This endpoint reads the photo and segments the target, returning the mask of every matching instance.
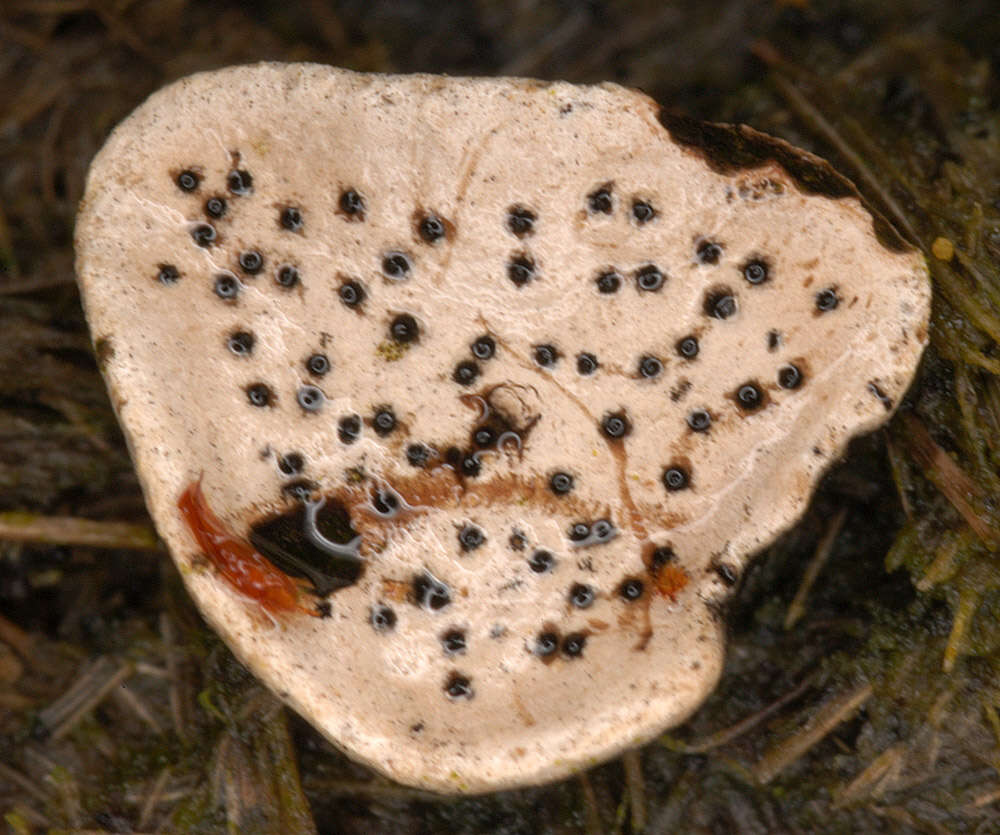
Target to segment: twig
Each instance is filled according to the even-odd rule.
[[[150,525],[119,522],[106,522],[73,517],[45,516],[21,512],[0,513],[0,540],[58,545],[73,545],[113,549],[158,550],[162,548],[154,530]]]
[[[847,508],[841,508],[835,515],[829,524],[826,531],[817,546],[794,597],[787,611],[783,626],[785,630],[789,630],[804,616],[806,609],[806,600],[822,568],[828,559],[834,543],[842,528],[847,516]]]
[[[628,792],[631,821],[631,832],[637,835],[645,829],[647,821],[647,803],[640,749],[632,749],[625,752],[622,758]]]

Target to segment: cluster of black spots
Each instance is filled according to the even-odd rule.
[[[294,232],[300,231],[303,227],[304,221],[302,213],[299,208],[292,206],[283,208],[279,215],[279,224],[283,229]]]
[[[227,175],[227,186],[230,192],[235,195],[242,196],[249,194],[252,190],[253,184],[253,179],[250,173],[243,169],[233,169]]]
[[[433,213],[427,213],[420,217],[417,224],[417,232],[421,239],[427,243],[433,244],[446,237],[446,229],[445,222],[437,215]]]
[[[690,486],[690,474],[686,466],[678,464],[671,464],[665,468],[662,477],[662,481],[666,489],[671,492],[675,492],[686,489]]]
[[[714,265],[718,263],[722,255],[723,251],[721,244],[707,239],[698,241],[696,248],[696,258],[699,263],[703,264]]]
[[[348,188],[341,191],[339,199],[339,206],[341,211],[349,218],[359,220],[364,220],[366,208],[366,204],[362,195],[353,188]]]
[[[451,602],[450,589],[446,584],[436,578],[427,571],[413,576],[411,584],[412,592],[412,601],[420,607],[430,611],[438,611],[446,607]]]
[[[748,412],[757,410],[764,404],[764,393],[757,383],[753,381],[748,381],[737,388],[735,395],[735,400],[740,409]]]
[[[247,250],[239,254],[238,259],[238,263],[241,270],[249,275],[256,275],[260,273],[264,266],[264,259],[262,254],[256,250]]]
[[[460,385],[465,386],[471,385],[478,377],[480,373],[480,367],[475,361],[469,360],[463,360],[456,365],[452,375],[453,380]]]
[[[597,544],[602,544],[611,540],[617,535],[617,531],[612,523],[606,519],[601,519],[589,524],[585,522],[576,522],[570,528],[568,534],[570,540],[574,545],[582,547]]]
[[[215,227],[210,224],[204,223],[197,223],[191,229],[191,234],[192,238],[197,245],[206,248],[212,246],[217,238],[217,233]]]
[[[231,334],[227,340],[227,346],[232,353],[237,356],[250,356],[256,339],[252,333],[245,331],[238,331]]]
[[[559,635],[551,631],[545,631],[537,634],[534,644],[533,650],[535,654],[542,658],[551,657],[559,648]]]
[[[618,588],[618,592],[622,599],[628,602],[634,602],[642,597],[644,590],[644,585],[641,579],[635,578],[626,578]]]
[[[562,651],[564,655],[570,658],[576,658],[581,656],[585,647],[586,641],[586,635],[581,632],[577,632],[566,635],[562,642]]]
[[[305,367],[310,374],[318,377],[322,377],[330,371],[331,367],[330,361],[326,355],[321,353],[314,353],[307,358],[305,362]]]
[[[549,572],[555,567],[556,559],[552,552],[545,549],[536,549],[528,559],[528,563],[530,570],[538,574]]]
[[[348,279],[341,284],[338,290],[338,295],[342,303],[351,309],[359,307],[364,301],[366,297],[366,292],[362,284],[358,281],[354,279]]]
[[[465,553],[470,552],[479,548],[485,543],[486,538],[482,529],[475,525],[471,524],[466,524],[458,531],[458,539],[461,550]]]
[[[619,440],[627,436],[631,430],[631,424],[627,416],[624,411],[619,411],[604,415],[601,422],[601,431],[608,439],[615,440]]]
[[[803,383],[803,375],[800,369],[795,364],[788,364],[779,368],[777,375],[777,381],[780,387],[787,389],[796,389]]]
[[[441,637],[441,641],[442,647],[446,655],[451,656],[458,654],[464,654],[467,647],[467,639],[464,631],[456,628],[446,631]]]
[[[660,290],[663,286],[665,282],[665,275],[656,265],[648,264],[639,268],[636,272],[635,276],[638,289],[645,292],[654,292]]]
[[[770,277],[770,269],[768,263],[762,259],[751,259],[741,267],[741,271],[744,278],[749,284],[755,286],[760,285],[768,281]]]
[[[728,287],[717,287],[706,292],[703,304],[703,310],[706,315],[713,318],[724,320],[729,318],[736,314],[738,307],[735,295]]]
[[[593,353],[583,352],[576,356],[576,365],[578,373],[583,376],[589,376],[595,373],[599,367],[599,363],[596,357]]]
[[[684,337],[677,341],[675,348],[679,356],[687,360],[691,360],[697,357],[700,349],[698,339],[693,335],[689,335]]]
[[[338,437],[341,442],[345,444],[353,444],[361,436],[362,424],[360,416],[354,414],[342,417],[338,422]]]
[[[573,607],[581,609],[589,608],[595,601],[596,597],[596,593],[592,586],[580,583],[576,583],[570,589],[568,596],[568,600]]]
[[[277,459],[277,465],[280,472],[285,475],[289,476],[298,474],[304,469],[305,463],[303,455],[297,451],[281,455]]]
[[[487,334],[484,334],[476,339],[470,346],[471,353],[477,360],[486,361],[490,359],[495,355],[496,349],[496,343],[493,337]]]
[[[637,224],[643,225],[653,220],[657,213],[653,206],[647,201],[636,199],[633,200],[631,209],[633,217]]]
[[[451,446],[445,453],[445,462],[463,477],[475,477],[480,474],[482,466],[477,453],[464,451],[456,446]]]
[[[710,429],[712,421],[710,413],[705,409],[699,408],[691,411],[688,415],[686,419],[687,424],[692,431],[697,432],[706,432]]]
[[[380,516],[387,518],[394,516],[399,509],[400,500],[398,495],[391,489],[385,488],[373,491],[371,498],[372,506],[373,510]]]
[[[384,438],[394,431],[397,426],[397,419],[393,410],[390,406],[381,406],[375,412],[372,419],[372,426],[377,435]]]
[[[272,405],[275,399],[274,394],[268,385],[261,383],[255,383],[246,387],[245,391],[250,404],[256,407],[266,407]]]
[[[549,486],[552,492],[557,495],[565,495],[572,491],[574,484],[574,479],[572,475],[568,473],[560,471],[551,475],[549,482]]]
[[[835,287],[830,287],[819,291],[815,297],[815,305],[818,312],[823,313],[834,310],[838,306],[840,299]]]
[[[415,318],[409,314],[402,314],[395,317],[390,324],[389,332],[393,341],[400,344],[407,344],[416,341],[419,336],[419,327]]]
[[[510,281],[517,287],[521,288],[535,277],[536,269],[536,265],[534,259],[530,256],[524,253],[519,253],[511,256],[507,265],[507,275]]]
[[[419,443],[412,443],[407,446],[406,451],[407,460],[410,465],[416,468],[425,468],[432,455],[432,449],[425,444]]]
[[[283,288],[290,289],[298,285],[300,278],[299,270],[295,266],[286,264],[279,267],[275,275],[276,283]]]
[[[156,278],[161,284],[172,284],[178,281],[180,277],[179,271],[175,265],[163,263],[158,265],[158,270]]]
[[[175,182],[178,188],[182,191],[188,193],[195,191],[198,187],[202,178],[197,172],[189,169],[185,169],[176,176]]]
[[[214,196],[206,200],[204,207],[205,214],[214,219],[218,219],[224,216],[227,210],[227,201],[223,198],[218,196]]]
[[[514,235],[519,238],[523,238],[533,233],[537,217],[536,213],[521,205],[512,205],[507,212],[506,225],[508,230]]]
[[[452,673],[447,680],[445,687],[445,691],[450,699],[456,700],[461,699],[469,700],[473,698],[474,694],[470,681],[467,677],[457,673]]]
[[[611,214],[613,210],[612,183],[609,182],[601,185],[587,195],[586,201],[589,212],[595,214],[600,213],[607,214]]]
[[[238,296],[241,286],[239,280],[233,275],[229,273],[221,273],[215,277],[213,289],[215,293],[220,299],[227,300],[233,300]]]
[[[534,346],[533,351],[533,356],[535,361],[540,367],[547,368],[553,367],[557,362],[560,355],[556,347],[549,343]]]
[[[377,632],[384,633],[394,630],[397,620],[396,612],[389,606],[382,603],[378,603],[370,608],[369,619],[372,626]]]
[[[381,267],[384,275],[391,280],[400,281],[405,280],[409,276],[411,269],[410,258],[404,253],[395,251],[387,253],[383,256]]]
[[[599,293],[607,295],[614,294],[621,288],[623,281],[621,274],[614,270],[610,269],[599,273],[595,280],[596,287]]]
[[[296,397],[298,403],[302,409],[308,412],[316,412],[321,409],[325,401],[325,397],[322,391],[317,387],[310,384],[299,386]]]
[[[663,362],[655,356],[645,355],[639,358],[638,367],[638,373],[640,377],[650,379],[657,377],[663,372]]]

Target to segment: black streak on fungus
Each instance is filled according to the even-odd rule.
[[[874,380],[867,383],[867,390],[880,402],[887,412],[891,411],[894,404],[892,398],[887,395]]]
[[[521,288],[529,282],[535,277],[536,267],[534,260],[529,256],[523,253],[513,255],[508,262],[507,269],[507,274],[509,279],[516,287]]]
[[[451,593],[447,585],[433,576],[429,571],[414,576],[411,583],[412,591],[411,601],[419,607],[429,611],[439,611],[449,605],[451,601]]]
[[[593,353],[584,352],[577,355],[577,370],[580,375],[589,376],[595,373],[599,366],[598,360]]]
[[[508,230],[514,235],[519,238],[523,238],[533,233],[535,224],[537,220],[537,215],[529,209],[521,205],[515,205],[508,208],[506,224]]]
[[[597,214],[597,213],[610,214],[613,210],[613,203],[612,192],[613,184],[610,182],[603,184],[591,192],[587,196],[587,207],[590,213]]]

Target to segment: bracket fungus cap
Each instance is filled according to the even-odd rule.
[[[853,187],[821,160],[749,129],[701,125],[666,115],[645,95],[610,84],[586,87],[524,80],[365,75],[311,64],[257,64],[189,76],[154,94],[116,129],[92,164],[76,230],[78,276],[97,352],[156,524],[201,612],[254,673],[347,753],[402,782],[444,792],[484,791],[558,778],[650,738],[691,715],[715,685],[724,659],[718,605],[751,556],[799,518],[820,475],[855,435],[884,423],[906,390],[927,339],[930,288],[924,261],[866,209]]]

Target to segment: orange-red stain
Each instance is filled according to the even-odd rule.
[[[319,616],[319,612],[299,604],[299,589],[291,577],[279,570],[249,544],[231,535],[206,503],[199,478],[185,489],[178,501],[178,507],[193,535],[209,560],[230,585],[241,594],[255,601],[269,613],[280,614],[297,610],[313,616]]]
[[[674,562],[667,562],[661,566],[654,576],[655,585],[659,593],[670,598],[672,602],[676,601],[677,595],[685,588],[689,581],[689,577],[686,571]]]

